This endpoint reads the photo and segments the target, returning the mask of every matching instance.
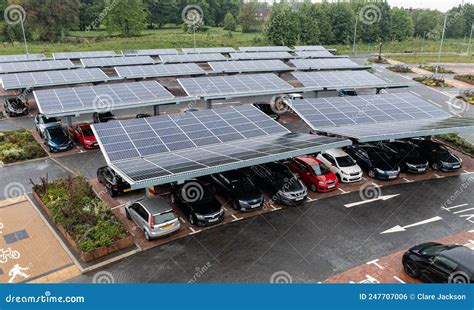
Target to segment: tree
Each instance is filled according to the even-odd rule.
[[[235,19],[232,13],[230,12],[229,12],[225,15],[224,22],[224,30],[226,30],[235,31],[237,26]]]
[[[332,4],[324,2],[321,4],[316,4],[315,11],[315,16],[317,20],[319,28],[320,34],[320,44],[328,44],[334,41],[334,35],[330,17]]]
[[[104,8],[104,2],[100,0],[82,0],[80,5],[79,26],[81,31],[89,30],[93,30],[99,27],[100,22],[99,15],[103,12]]]
[[[251,32],[257,30],[258,26],[262,23],[257,19],[258,9],[258,4],[254,2],[250,2],[248,3],[244,3],[241,7],[239,14],[238,19],[239,24],[242,26],[242,32],[246,33]]]
[[[394,8],[391,12],[391,31],[390,35],[392,40],[401,41],[413,36],[414,30],[414,26],[413,21],[411,17],[405,9],[398,8]]]
[[[284,2],[280,2],[282,3],[274,4],[269,18],[266,25],[265,29],[265,33],[267,37],[272,44],[279,45],[285,45],[292,46],[297,43],[298,35],[298,25],[296,15],[290,5]]]
[[[178,5],[176,0],[145,0],[144,3],[146,10],[147,8],[148,14],[147,21],[151,29],[155,25],[159,28],[166,24],[171,23],[177,23],[179,22],[177,14],[178,10]]]
[[[465,26],[466,22],[465,17],[465,7],[460,5],[460,6],[453,8],[447,12],[448,16],[445,36],[451,38],[463,37],[465,34]],[[473,20],[470,20],[471,24]]]
[[[297,33],[297,41],[302,45],[311,45],[320,44],[320,30],[318,16],[317,7],[310,3],[304,3],[299,9],[297,13],[299,17],[297,19],[298,23],[297,24],[298,28]]]
[[[132,36],[139,35],[142,29],[144,28],[147,15],[143,5],[142,0],[123,0],[119,1],[107,0],[106,7],[109,8],[105,19],[105,23],[107,27],[107,31],[111,32],[116,31],[120,32],[122,36]]]
[[[332,32],[333,39],[331,43],[344,43],[349,42],[353,35],[355,18],[355,14],[351,7],[348,3],[337,3],[332,5],[330,10],[328,10]]]

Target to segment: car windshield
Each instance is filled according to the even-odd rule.
[[[44,118],[43,121],[45,124],[50,123],[55,123],[59,121],[55,118],[53,117],[51,118]]]
[[[254,187],[253,183],[248,179],[246,178],[241,177],[231,180],[231,184],[233,188],[249,189]]]
[[[349,156],[340,156],[342,157],[337,157],[336,160],[339,166],[342,167],[350,167],[355,165],[355,161]]]
[[[168,211],[168,212],[161,213],[153,216],[154,218],[154,224],[161,224],[170,221],[174,220],[176,218],[174,213],[172,211]]]
[[[324,175],[329,173],[330,171],[325,165],[321,163],[322,164],[315,164],[311,166],[314,173],[318,176]]]
[[[432,256],[437,255],[447,249],[449,247],[446,245],[433,245],[435,246],[430,246],[426,247],[421,250],[420,249],[420,254],[428,256]]]
[[[54,127],[50,129],[49,130],[49,134],[50,132],[51,136],[60,137],[66,137],[66,133],[64,131],[61,127]]]
[[[93,132],[91,128],[82,128],[83,134],[86,137],[90,137],[94,136]]]

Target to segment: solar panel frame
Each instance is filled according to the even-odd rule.
[[[190,54],[195,54],[216,53],[227,53],[236,52],[236,50],[234,48],[230,47],[212,47],[208,48],[183,48],[181,49],[183,53]]]
[[[346,55],[335,55],[330,52],[326,50],[322,51],[299,51],[295,52],[296,58],[348,58],[348,56]]]
[[[0,55],[0,63],[22,62],[31,61],[38,61],[45,60],[46,56],[43,54],[17,54],[15,55]]]
[[[294,51],[328,51],[324,46],[318,45],[296,45],[298,46],[294,46]]]
[[[51,86],[80,84],[85,83],[109,81],[110,80],[116,80],[119,78],[112,78],[108,76],[101,70],[97,68],[87,69],[77,68],[79,69],[69,70],[46,71],[21,73],[5,74],[0,76],[0,80],[2,87],[6,90],[33,88]]]
[[[128,79],[137,78],[167,77],[203,75],[207,74],[207,72],[196,64],[194,63],[183,63],[181,64],[161,64],[141,66],[130,66],[116,67],[115,69],[119,77]]]
[[[270,73],[262,73],[260,74],[234,75],[226,76],[218,76],[178,79],[178,82],[188,95],[192,97],[199,97],[205,99],[228,98],[243,97],[272,94],[290,93],[298,90],[274,74]]]
[[[69,60],[44,60],[42,61],[16,62],[8,63],[0,63],[0,74],[17,73],[25,72],[44,71],[48,71],[62,69],[67,69],[78,68],[78,66],[74,64]]]
[[[164,55],[160,55],[160,60],[161,58],[162,63],[196,63],[201,62],[220,61],[224,61],[229,60],[225,56],[219,53],[208,53],[204,54],[186,54]]]
[[[33,93],[39,112],[50,117],[57,117],[71,115],[78,115],[87,113],[98,112],[101,110],[117,110],[121,109],[171,103],[176,102],[184,98],[177,99],[172,94],[156,81],[143,81],[139,82],[119,83],[69,88],[50,89],[35,91]]]
[[[231,73],[254,72],[264,72],[287,71],[293,71],[294,69],[283,62],[279,60],[267,60],[245,61],[241,61],[235,60],[237,61],[214,62],[210,62],[209,65],[214,72],[223,73]]]
[[[255,60],[276,59],[290,59],[295,58],[295,57],[287,52],[283,51],[278,51],[276,52],[244,52],[230,53],[231,60]]]
[[[328,90],[334,89],[335,90],[343,88],[386,88],[394,86],[395,84],[387,82],[376,76],[366,71],[338,71],[310,72],[296,71],[291,74],[306,87],[319,87]]]
[[[289,47],[285,46],[251,46],[249,47],[239,47],[239,51],[242,52],[280,52],[278,51],[285,52],[290,52],[291,50]]]
[[[87,52],[66,52],[52,53],[52,55],[55,60],[74,59],[94,58],[115,57],[120,57],[124,56],[113,51],[89,51]]]
[[[363,66],[356,63],[348,59],[344,58],[336,58],[334,59],[292,59],[290,62],[299,70],[339,70],[344,69],[361,70],[370,69],[370,66]]]
[[[127,57],[140,56],[154,56],[156,57],[162,55],[168,55],[179,54],[178,50],[176,49],[142,49],[140,50],[127,50],[123,51],[123,55]]]
[[[148,64],[154,64],[157,62],[149,56],[137,56],[133,57],[117,57],[95,58],[90,58],[80,59],[82,66],[86,68],[109,67],[122,66],[143,65]]]

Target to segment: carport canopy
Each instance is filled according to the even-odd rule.
[[[289,133],[291,132],[252,105],[243,105],[195,112],[138,119],[115,121],[92,125],[93,130],[108,165],[114,170],[135,189],[145,188],[169,183],[182,182],[197,177],[251,166],[350,145],[351,140],[306,134]]]
[[[459,132],[474,131],[474,118],[454,117],[437,107],[410,93],[394,93],[392,94],[370,95],[347,97],[316,98],[300,100],[296,100],[291,103],[291,108],[315,131],[333,135],[355,139],[358,143],[409,138]]]

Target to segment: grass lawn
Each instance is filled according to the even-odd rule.
[[[400,55],[388,56],[388,58],[403,62],[405,63],[418,64],[436,63],[438,60],[438,55],[418,55],[414,54],[412,55],[406,54],[408,55]],[[440,59],[441,62],[450,63],[474,63],[474,56],[471,54],[470,56],[456,55],[442,55]]]
[[[47,157],[48,155],[45,151],[32,136],[31,132],[25,129],[12,131],[0,132],[0,160],[6,164],[13,163],[21,161],[34,159],[38,158]]]

